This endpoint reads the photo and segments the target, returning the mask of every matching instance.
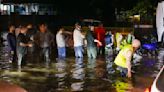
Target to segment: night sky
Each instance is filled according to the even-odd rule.
[[[88,16],[92,15],[98,16],[102,15],[103,16],[109,16],[113,14],[116,7],[119,11],[121,9],[125,10],[130,9],[135,5],[136,5],[137,2],[142,1],[144,0],[2,0],[2,2],[6,2],[23,3],[42,3],[53,4],[55,8],[59,11],[59,14],[67,15],[71,15]],[[156,0],[148,0],[151,1],[153,5],[154,3],[158,1]]]
[[[55,2],[56,6],[59,10],[60,12],[61,10],[61,14],[68,15],[79,16],[91,18],[95,18],[95,17],[100,19],[103,20],[112,21],[110,22],[115,21],[115,9],[116,7],[118,11],[121,10],[128,10],[133,8],[133,6],[135,6],[139,1],[143,1],[141,0],[59,0]],[[157,1],[158,0],[148,0],[154,5],[156,5]]]
[[[133,8],[139,1],[144,1],[142,0],[2,0],[2,2],[6,2],[21,3],[35,3],[52,4],[54,6],[57,11],[58,16],[74,16],[80,18],[92,18],[99,19],[103,21],[103,20],[112,22],[115,21],[115,9],[117,8],[118,12],[120,10],[128,10]],[[151,1],[151,4],[156,5],[158,1],[159,0],[148,0]]]
[[[94,18],[107,21],[111,21],[111,22],[115,20],[115,8],[122,9],[127,10],[125,9],[130,9],[140,0],[127,0],[123,2],[122,0],[60,0],[56,1],[56,3],[54,3],[58,10],[60,15],[66,16],[64,15],[71,16],[76,16],[84,18]]]

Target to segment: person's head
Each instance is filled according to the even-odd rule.
[[[27,25],[27,28],[30,29],[33,27],[31,23]]]
[[[47,25],[45,23],[41,23],[40,25],[39,23],[39,28],[40,32],[44,32],[43,33],[47,31]]]
[[[62,27],[57,31],[60,33],[61,33],[66,30]]]
[[[112,34],[111,31],[107,31],[106,34],[108,35]]]
[[[75,23],[75,28],[79,30],[81,29],[81,25],[79,23]]]
[[[138,39],[134,39],[132,42],[133,49],[134,47],[135,49],[135,50],[139,48],[141,44],[139,40]]]
[[[89,26],[90,31],[94,31],[94,26],[92,25]]]
[[[13,25],[9,25],[9,32],[14,32],[15,30],[15,26]]]
[[[132,35],[134,35],[134,31],[133,31],[129,33]]]
[[[20,28],[20,32],[24,34],[27,33],[27,29],[28,30],[26,26],[21,26]]]
[[[112,32],[110,31],[107,32],[110,34],[112,34]]]
[[[99,25],[99,27],[103,27],[103,23],[99,23],[98,27]]]

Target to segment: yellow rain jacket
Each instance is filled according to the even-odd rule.
[[[115,64],[121,67],[126,68],[127,68],[126,59],[126,57],[124,56],[129,50],[132,51],[133,51],[133,49],[132,45],[128,44],[124,46],[121,50],[117,56],[114,61]]]

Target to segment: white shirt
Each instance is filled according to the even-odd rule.
[[[65,42],[63,34],[62,36],[62,31],[59,31],[56,35],[56,39],[57,47],[65,47]]]
[[[84,45],[83,44],[84,35],[79,31],[81,30],[75,29],[73,33],[74,47],[80,46]]]

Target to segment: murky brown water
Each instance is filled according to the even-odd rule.
[[[33,63],[31,58],[28,58],[28,64],[22,67],[17,67],[14,65],[8,62],[8,58],[7,49],[6,47],[0,47],[0,80],[4,80],[14,84],[16,84],[24,88],[29,92],[70,92],[74,91],[93,92],[142,92],[146,89],[145,88],[150,86],[154,78],[163,64],[161,58],[164,53],[159,55],[159,59],[158,57],[152,57],[143,56],[143,60],[142,58],[138,63],[133,66],[134,75],[132,79],[122,78],[119,73],[115,68],[115,66],[113,66],[113,57],[100,57],[95,60],[86,58],[86,54],[84,59],[75,59],[75,58],[72,53],[70,54],[68,58],[61,60],[63,59],[55,59],[50,62],[51,63],[46,63],[43,61],[41,61]],[[35,60],[35,56],[34,58],[34,62]]]

